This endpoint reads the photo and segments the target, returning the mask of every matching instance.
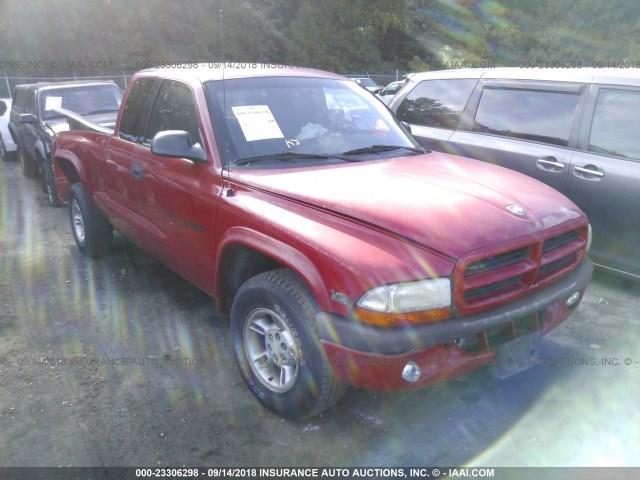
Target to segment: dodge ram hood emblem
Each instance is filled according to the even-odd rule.
[[[511,204],[506,206],[506,209],[518,216],[523,216],[526,214],[526,210],[522,207],[516,204]]]

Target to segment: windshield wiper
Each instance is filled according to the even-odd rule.
[[[331,157],[326,154],[303,153],[299,152],[281,152],[272,154],[250,157],[239,159],[234,161],[234,164],[239,165],[245,165],[253,163],[272,160],[288,162],[298,159],[327,159]]]
[[[372,146],[361,148],[356,149],[345,152],[341,155],[353,155],[370,154],[374,154],[389,151],[400,149],[404,149],[418,153],[425,153],[425,149],[404,146],[384,145],[372,145]]]

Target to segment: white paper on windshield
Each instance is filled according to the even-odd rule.
[[[268,105],[254,105],[250,106],[236,106],[231,108],[238,121],[244,135],[247,141],[251,141],[271,139],[284,138],[284,137]]]
[[[47,96],[45,102],[45,110],[50,110],[60,108],[62,108],[62,97]]]

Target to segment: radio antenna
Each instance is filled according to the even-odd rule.
[[[233,196],[234,192],[231,186],[230,177],[229,166],[227,162],[229,161],[229,132],[226,123],[227,108],[226,107],[226,94],[225,71],[224,41],[223,28],[223,7],[222,9],[223,0],[220,0],[219,16],[220,20],[220,41],[222,73],[223,106],[223,121],[226,125],[221,125],[221,129],[224,129],[223,133],[224,139],[224,149],[222,161],[222,167],[223,181],[225,176],[225,170],[226,172],[226,179],[227,183],[226,190],[226,196]]]
[[[221,60],[223,63],[223,76],[224,74],[224,47],[223,28],[223,24],[222,20],[223,12],[222,4],[223,0],[220,0],[219,16],[220,30],[220,38],[221,56]]]

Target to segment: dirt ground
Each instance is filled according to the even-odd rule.
[[[421,465],[530,466],[640,466],[640,283],[597,272],[577,313],[544,339],[543,363],[507,380],[496,380],[485,370],[429,389],[405,393],[382,394],[350,389],[339,404],[321,416],[307,421],[285,421],[263,409],[247,390],[232,356],[226,318],[215,314],[215,304],[210,298],[117,235],[111,255],[98,260],[86,260],[78,251],[71,236],[67,208],[48,208],[38,180],[25,180],[15,162],[0,163],[0,466],[417,466]]]

